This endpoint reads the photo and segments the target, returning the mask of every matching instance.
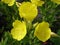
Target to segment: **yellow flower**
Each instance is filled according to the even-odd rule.
[[[38,13],[37,6],[36,6],[33,4],[29,2],[23,2],[19,8],[19,10],[18,8],[20,16],[24,18],[29,21],[31,21],[36,17]]]
[[[26,25],[25,22],[20,22],[19,20],[15,20],[15,22],[13,22],[13,27],[11,31],[11,34],[13,38],[19,41],[23,39],[26,35],[27,31],[26,29]]]
[[[44,1],[38,0],[31,0],[31,2],[38,6],[42,6],[44,3]]]
[[[15,0],[0,0],[3,2],[7,4],[9,5],[7,6],[11,6],[14,5]]]
[[[46,22],[42,21],[44,22],[39,23],[35,29],[34,35],[40,40],[44,42],[48,40],[50,38],[51,34],[51,29],[49,28],[49,24],[50,23]]]
[[[55,3],[60,4],[60,0],[50,0]]]

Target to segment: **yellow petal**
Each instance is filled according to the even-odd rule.
[[[7,4],[9,5],[7,6],[11,6],[14,5],[15,0],[0,0],[3,2]]]
[[[13,27],[16,27],[22,24],[21,21],[17,20],[16,19],[13,23]]]
[[[8,6],[13,6],[15,2],[15,0],[10,0],[12,1],[8,3]]]
[[[31,0],[32,3],[38,6],[42,6],[44,3],[44,1],[38,0]]]

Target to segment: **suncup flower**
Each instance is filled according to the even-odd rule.
[[[34,35],[41,41],[44,42],[48,40],[50,38],[51,34],[51,29],[49,28],[49,24],[50,23],[46,22],[42,21],[44,22],[39,23],[35,29]]]
[[[37,15],[38,13],[37,6],[36,6],[30,2],[23,2],[20,6],[18,10],[19,10],[19,14],[21,18],[22,18],[22,17],[28,21],[32,21]]]
[[[60,4],[60,0],[50,0],[55,3]]]
[[[7,6],[11,6],[14,5],[15,0],[0,0],[3,2],[7,4],[9,5]]]
[[[31,0],[31,2],[37,6],[42,6],[44,3],[44,1],[38,0]]]
[[[13,38],[19,41],[23,39],[26,35],[27,31],[26,29],[26,25],[25,22],[20,22],[19,20],[15,20],[15,22],[13,22],[13,27],[11,31],[11,34]]]

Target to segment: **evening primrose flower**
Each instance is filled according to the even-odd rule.
[[[39,23],[35,29],[34,35],[40,40],[43,42],[47,41],[50,37],[51,35],[51,29],[49,28],[49,24],[50,23],[46,22],[42,21],[44,22]]]
[[[28,21],[32,21],[37,15],[38,13],[37,6],[36,6],[30,2],[23,2],[20,6],[18,10],[19,10],[19,14],[21,18],[22,17]]]
[[[19,41],[23,39],[26,35],[27,31],[26,30],[26,26],[25,22],[22,22],[18,20],[15,20],[15,22],[13,22],[13,27],[11,31],[11,34],[13,38]]]
[[[55,3],[60,4],[60,0],[50,0]]]
[[[38,0],[31,0],[32,3],[38,6],[42,6],[44,3],[44,1]]]
[[[7,6],[11,6],[14,5],[15,0],[0,0],[3,2],[7,4],[9,5]]]

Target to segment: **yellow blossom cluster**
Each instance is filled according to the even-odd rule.
[[[51,29],[49,27],[49,23],[44,21],[40,23],[36,26],[34,34],[40,41],[44,42],[48,40],[51,36]],[[11,31],[11,34],[13,38],[19,41],[21,40],[26,36],[27,32],[26,26],[25,22],[22,22],[18,20],[15,20],[15,22],[13,22],[13,27]]]
[[[19,15],[22,19],[23,18],[28,21],[33,21],[36,16],[38,15],[38,11],[37,6],[42,6],[44,3],[44,1],[40,0],[31,0],[31,2],[21,2],[23,3],[16,2],[17,8],[18,6]],[[35,36],[40,40],[43,42],[47,41],[51,36],[51,29],[49,27],[49,23],[44,21],[40,23],[37,23],[34,25],[35,29],[34,36]],[[26,24],[23,20],[22,22],[18,20],[15,20],[12,25],[13,27],[11,30],[11,34],[13,38],[19,41],[23,39],[26,35],[27,33]],[[7,4],[9,5],[7,6],[11,6],[15,4],[13,3],[17,0],[0,0],[3,2]],[[60,4],[60,0],[50,0],[55,3]]]

